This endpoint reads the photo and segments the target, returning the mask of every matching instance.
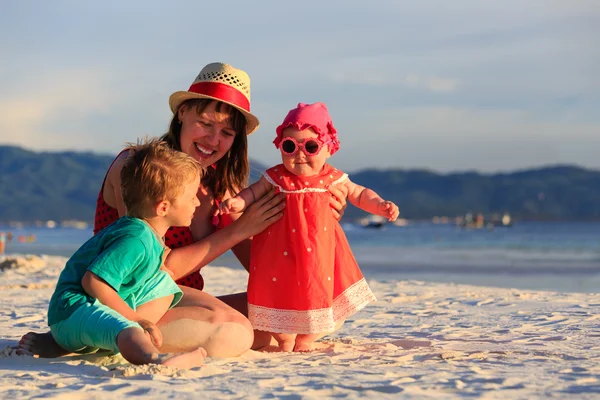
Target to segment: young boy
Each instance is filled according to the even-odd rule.
[[[121,353],[126,360],[133,364],[161,364],[183,368],[189,368],[201,365],[206,354],[203,348],[180,354],[160,354],[159,349],[162,343],[162,334],[153,321],[157,321],[172,307],[180,301],[183,294],[168,273],[161,269],[165,248],[162,238],[170,226],[189,226],[195,210],[199,203],[196,195],[202,171],[198,163],[186,154],[172,149],[162,141],[155,140],[130,147],[130,154],[121,172],[121,190],[127,214],[91,238],[70,258],[60,276],[48,309],[48,322],[53,337],[60,346],[72,352],[87,353],[100,349],[106,349]]]

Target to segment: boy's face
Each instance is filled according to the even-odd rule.
[[[308,156],[305,152],[300,149],[293,155],[288,155],[282,152],[282,161],[287,170],[298,176],[313,176],[318,174],[323,168],[330,155],[328,145],[323,145],[318,153]],[[288,127],[282,131],[282,139],[293,138],[298,144],[303,145],[310,139],[318,139],[318,135],[311,129],[298,130],[294,127]]]
[[[169,220],[171,226],[190,226],[196,208],[200,205],[200,201],[198,200],[197,193],[200,183],[200,177],[196,175],[196,177],[184,185],[184,192],[174,199],[166,216]]]

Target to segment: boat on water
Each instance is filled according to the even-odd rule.
[[[382,228],[389,223],[395,226],[402,227],[408,225],[408,220],[400,218],[395,221],[390,223],[386,218],[380,216],[374,215],[370,215],[370,216],[362,218],[358,220],[358,224],[364,228],[373,228],[378,229]]]
[[[490,218],[486,219],[484,215],[480,213],[475,216],[471,213],[467,213],[465,216],[457,220],[457,225],[462,228],[471,229],[492,229],[496,227],[509,227],[513,225],[512,219],[509,213],[504,213],[501,217],[496,214],[492,215]]]
[[[392,223],[393,225],[401,227],[407,226],[409,223],[410,222],[406,219],[402,218],[399,218],[393,222]]]
[[[388,221],[384,218],[380,216],[374,215],[369,215],[369,216],[362,218],[358,220],[359,225],[360,225],[365,228],[374,228],[379,229],[383,227],[387,222]]]

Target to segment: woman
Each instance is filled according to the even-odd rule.
[[[145,317],[159,326],[163,334],[162,351],[170,352],[185,351],[202,346],[212,358],[237,356],[251,347],[255,349],[269,344],[271,337],[262,332],[255,335],[247,317],[247,297],[245,292],[216,298],[202,291],[203,281],[199,273],[200,269],[228,250],[232,250],[244,267],[248,269],[250,242],[248,238],[260,232],[282,217],[284,207],[283,196],[270,192],[242,213],[221,221],[213,217],[219,202],[236,194],[245,186],[249,172],[246,137],[258,128],[260,122],[250,111],[250,79],[244,71],[222,63],[213,63],[205,66],[187,91],[174,92],[170,97],[169,102],[173,115],[169,130],[163,137],[171,146],[190,155],[208,170],[198,190],[199,204],[190,228],[171,228],[164,239],[171,250],[164,262],[184,291],[183,300],[160,320],[151,315]],[[120,172],[127,154],[120,153],[110,167],[98,197],[94,233],[126,214],[120,192]],[[66,353],[53,340],[51,335],[30,332],[21,338],[18,351],[23,354],[33,354],[42,357],[57,357]],[[344,208],[346,195],[337,188],[332,188],[332,210],[338,219]]]

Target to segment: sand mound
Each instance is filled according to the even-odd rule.
[[[0,263],[0,271],[3,271],[11,269],[16,269],[27,270],[31,272],[37,271],[45,267],[47,263],[47,261],[37,256],[33,255],[28,255],[24,256],[6,257]]]

